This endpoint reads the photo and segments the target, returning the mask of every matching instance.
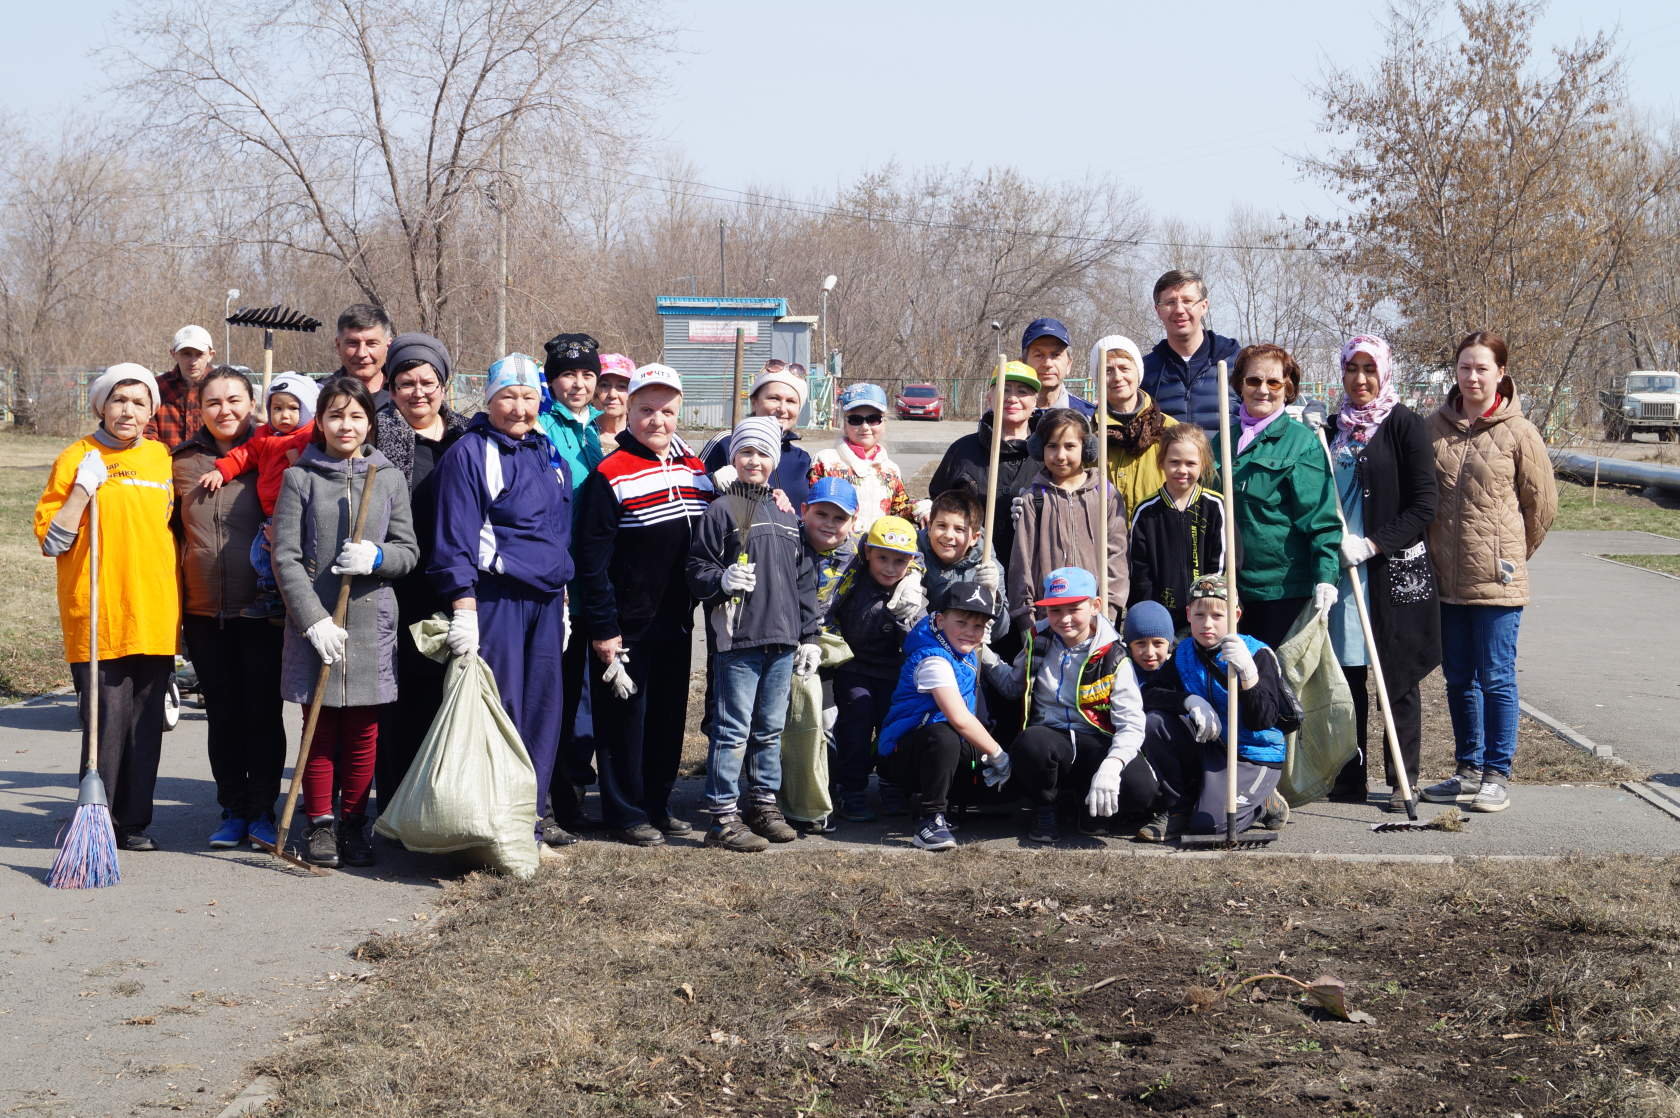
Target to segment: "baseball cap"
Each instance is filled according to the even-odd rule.
[[[1004,375],[1005,383],[1014,382],[1029,385],[1035,392],[1041,390],[1042,385],[1036,371],[1030,366],[1020,361],[1008,361],[1004,367]],[[994,387],[996,383],[996,372],[994,368],[990,382]]]
[[[918,553],[916,530],[907,520],[894,516],[884,516],[877,519],[870,528],[865,541],[867,545],[881,548],[887,550],[913,555]]]
[[[1188,601],[1192,601],[1205,598],[1213,598],[1221,600],[1229,600],[1229,594],[1225,578],[1221,575],[1214,574],[1201,577],[1190,587],[1188,594]]]
[[[655,386],[663,386],[673,389],[679,393],[683,391],[680,375],[671,367],[657,363],[651,363],[636,369],[630,378],[627,394],[631,395],[644,388]]]
[[[601,367],[600,376],[615,376],[622,377],[627,381],[633,376],[635,369],[634,363],[628,356],[617,353],[603,353],[600,355]]]
[[[1032,604],[1047,607],[1073,604],[1096,596],[1098,590],[1095,576],[1085,569],[1076,567],[1063,567],[1052,570],[1045,578],[1043,584],[1043,597]]]
[[[1023,352],[1035,341],[1044,337],[1053,337],[1064,345],[1071,346],[1071,338],[1066,326],[1056,318],[1042,317],[1031,322],[1022,335],[1021,348]]]
[[[842,392],[838,402],[843,413],[863,407],[873,407],[884,413],[887,411],[887,399],[884,390],[879,386],[867,383],[859,383],[849,387]]]
[[[850,481],[840,477],[825,476],[821,478],[810,488],[806,504],[828,503],[834,505],[850,515],[855,515],[858,510],[858,501],[855,487]]]
[[[952,610],[961,610],[991,617],[995,616],[997,603],[996,596],[990,588],[976,581],[956,580],[947,583],[937,589],[933,595],[930,607],[933,612],[942,612]]]
[[[188,325],[179,329],[173,337],[169,352],[174,353],[184,348],[189,348],[208,354],[213,348],[213,339],[206,329],[197,325]]]

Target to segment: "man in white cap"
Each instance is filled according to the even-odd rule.
[[[214,365],[215,351],[210,333],[199,325],[186,325],[176,332],[169,347],[174,367],[156,378],[160,397],[156,411],[144,432],[145,436],[162,443],[171,452],[194,434],[200,425],[197,393],[199,384]]]
[[[811,456],[795,444],[799,437],[796,426],[808,392],[804,365],[773,359],[766,363],[754,381],[749,399],[752,416],[766,416],[776,420],[782,432],[780,459],[771,477],[770,488],[783,492],[790,508],[800,510],[808,499]],[[707,442],[699,455],[713,476],[728,464],[731,431],[722,431]]]

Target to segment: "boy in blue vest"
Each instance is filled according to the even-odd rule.
[[[1274,650],[1250,636],[1230,632],[1232,615],[1224,576],[1212,575],[1200,578],[1190,587],[1187,614],[1191,635],[1180,642],[1172,658],[1186,693],[1206,700],[1221,720],[1227,711],[1227,668],[1234,668],[1239,682],[1238,715],[1237,831],[1256,825],[1279,831],[1289,819],[1289,805],[1277,789],[1287,751],[1283,725],[1294,715],[1294,701],[1286,690]],[[1226,745],[1222,732],[1202,743],[1201,790],[1184,831],[1190,834],[1212,834],[1223,830],[1226,792]]]
[[[917,796],[920,807],[912,843],[921,850],[947,850],[957,845],[944,815],[951,790],[961,767],[980,768],[987,787],[998,788],[1010,778],[1010,758],[974,714],[980,649],[998,601],[991,589],[976,582],[947,583],[933,604],[934,612],[918,622],[904,641],[904,658],[878,742],[881,769],[897,784]]]

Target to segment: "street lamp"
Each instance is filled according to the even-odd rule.
[[[825,372],[830,374],[830,385],[834,386],[829,367],[829,352],[826,331],[826,308],[828,296],[837,283],[837,275],[830,274],[824,280],[821,286],[819,316],[819,326],[820,342],[822,349],[822,365]]]
[[[241,295],[239,289],[228,289],[224,302],[224,339],[223,364],[231,364],[231,329],[226,320],[231,313],[231,303]]]

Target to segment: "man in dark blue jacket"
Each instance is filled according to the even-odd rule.
[[[1206,285],[1198,272],[1174,269],[1163,274],[1154,285],[1153,302],[1167,336],[1144,358],[1141,388],[1151,396],[1161,411],[1177,420],[1198,425],[1211,436],[1218,431],[1220,407],[1217,364],[1221,359],[1233,366],[1241,345],[1235,340],[1204,329],[1202,323],[1208,309]],[[1234,385],[1224,404],[1235,426],[1239,399]]]
[[[1039,377],[1040,387],[1035,414],[1054,408],[1070,408],[1076,410],[1088,419],[1095,415],[1095,404],[1072,393],[1063,384],[1071,369],[1070,334],[1062,322],[1053,318],[1039,318],[1031,322],[1023,333],[1021,341],[1021,361],[1032,367]]]

